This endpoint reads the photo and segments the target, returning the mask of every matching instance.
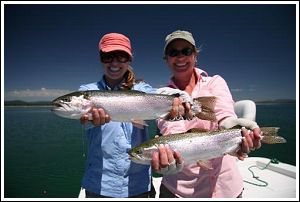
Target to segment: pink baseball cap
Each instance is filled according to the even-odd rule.
[[[130,55],[132,57],[131,43],[130,42],[129,38],[122,34],[116,33],[109,33],[105,35],[104,35],[99,42],[98,48],[99,46],[99,51],[105,52],[118,51],[116,50],[124,51]]]

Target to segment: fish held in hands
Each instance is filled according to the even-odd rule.
[[[237,128],[233,128],[231,129],[227,129],[209,132],[191,132],[176,134],[172,134],[155,138],[147,141],[132,149],[128,153],[130,159],[134,162],[140,164],[151,164],[152,155],[154,151],[158,151],[158,146],[161,144],[168,144],[171,149],[179,152],[183,158],[185,165],[196,163],[200,166],[211,168],[208,164],[210,159],[220,157],[229,154],[235,156],[237,155],[237,151],[241,148],[242,138],[242,130]],[[262,131],[261,140],[262,143],[271,144],[284,143],[287,141],[282,137],[277,135],[279,128],[277,127],[262,127],[261,130]]]
[[[61,117],[71,119],[78,119],[85,114],[89,114],[89,120],[92,120],[92,116],[90,112],[92,108],[103,108],[107,114],[111,115],[111,120],[123,122],[133,122],[139,120],[151,120],[159,118],[167,119],[167,116],[172,108],[173,100],[176,95],[153,94],[149,94],[138,91],[114,91],[92,90],[87,91],[77,91],[58,97],[52,101],[53,105],[52,112]],[[200,97],[193,100],[192,111],[196,117],[205,120],[215,121],[216,119],[214,111],[216,97]]]

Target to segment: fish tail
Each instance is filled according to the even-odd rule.
[[[263,143],[270,144],[285,143],[287,142],[286,139],[280,136],[278,136],[278,132],[280,128],[278,127],[262,127],[260,128],[262,132],[262,137],[261,142]]]
[[[199,108],[200,106],[200,109],[196,110],[195,116],[199,118],[200,119],[205,120],[216,121],[216,116],[214,110],[216,102],[216,97],[212,96],[208,97],[199,97],[194,99],[193,101],[196,106],[196,108]],[[193,107],[195,107],[194,105]]]

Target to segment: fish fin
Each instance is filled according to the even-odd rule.
[[[198,107],[202,108],[197,111],[196,109],[196,114],[194,115],[200,119],[205,120],[215,121],[217,120],[216,117],[214,110],[216,102],[216,97],[214,96],[210,96],[206,97],[199,97],[194,99],[193,102],[194,104],[192,105],[196,105],[196,108],[200,108]],[[192,106],[192,108],[195,108],[195,106]]]
[[[224,156],[227,155],[227,154],[238,158],[239,156],[237,152],[238,151],[232,151],[234,152],[225,153]]]
[[[242,156],[238,155],[237,151],[235,152],[230,152],[223,155],[228,155],[226,154],[233,156],[237,158],[240,158]],[[243,153],[242,155],[245,159],[246,157],[247,159],[248,155],[247,153]]]
[[[132,123],[134,127],[141,128],[139,129],[144,129],[144,126],[150,126],[143,120],[131,120]]]
[[[278,133],[279,127],[261,127],[262,135],[261,142],[263,143],[270,144],[285,143],[287,142],[286,139],[280,136],[278,136]]]
[[[285,143],[287,142],[286,139],[280,136],[262,136],[261,142],[263,143],[270,144]]]
[[[170,112],[166,113],[160,116],[159,118],[166,120],[168,120],[169,113]]]
[[[209,131],[203,128],[193,128],[191,129],[187,132],[196,133],[200,133],[207,132]]]
[[[198,160],[197,163],[197,165],[203,169],[208,170],[212,170],[213,168],[211,161]]]
[[[264,136],[274,136],[278,135],[278,132],[280,128],[278,127],[260,127],[260,129],[262,132]]]
[[[136,93],[147,94],[145,92],[137,90],[131,90],[128,92],[132,93]]]

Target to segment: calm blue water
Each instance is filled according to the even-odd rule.
[[[80,187],[80,183],[84,168],[86,148],[86,143],[81,126],[77,120],[71,120],[58,117],[50,112],[50,108],[44,107],[5,107],[4,114],[4,198],[51,198],[78,197]],[[280,135],[286,138],[288,143],[279,145],[265,145],[260,149],[250,154],[250,156],[261,156],[271,158],[275,158],[281,161],[295,165],[296,163],[296,105],[285,105],[279,104],[268,105],[257,105],[257,121],[260,126],[273,126],[280,127]],[[151,133],[155,134],[155,129],[154,125],[150,125],[150,129]]]

